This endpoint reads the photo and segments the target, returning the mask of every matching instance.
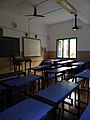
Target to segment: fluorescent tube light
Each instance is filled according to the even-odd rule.
[[[78,13],[77,12],[77,10],[66,0],[56,0],[56,3],[63,7],[65,9],[72,14]]]

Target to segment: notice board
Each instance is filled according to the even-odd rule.
[[[22,41],[23,55],[24,57],[29,56],[33,57],[36,56],[41,56],[41,40],[39,39],[26,37],[23,37]]]

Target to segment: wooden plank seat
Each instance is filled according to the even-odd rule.
[[[16,78],[20,77],[20,75],[26,75],[26,73],[24,72],[17,71],[15,72],[11,72],[0,74],[0,81],[5,80]]]
[[[4,73],[0,74],[0,85],[1,85],[6,89],[6,93],[5,91],[4,94],[6,97],[7,104],[6,107],[8,106],[8,97],[9,95],[8,94],[10,90],[11,89],[13,88],[3,82],[10,80],[13,81],[11,80],[16,79],[26,75],[26,73],[24,72],[18,71],[14,71],[16,72],[12,72]],[[18,91],[14,94],[18,94],[20,92]]]

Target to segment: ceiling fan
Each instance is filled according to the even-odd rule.
[[[37,9],[34,5],[34,14],[30,15],[24,15],[26,16],[30,16],[41,17],[45,17],[45,16],[37,14]]]

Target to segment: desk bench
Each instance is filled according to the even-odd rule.
[[[38,100],[53,106],[56,108],[58,107],[59,103],[62,103],[62,117],[64,113],[64,109],[66,111],[64,107],[64,100],[70,95],[71,95],[72,92],[78,89],[79,85],[73,82],[70,82],[63,80],[45,89],[40,91],[32,96],[34,98]],[[77,114],[79,118],[80,112],[79,106],[80,108],[79,99],[80,95],[79,94],[79,89],[78,92],[78,114]]]
[[[0,113],[0,120],[44,120],[47,116],[50,111],[51,111],[53,107],[51,106],[36,100],[31,98],[32,99],[27,99],[15,105],[4,111]]]
[[[87,103],[84,104],[88,104],[89,94],[89,85],[90,73],[90,69],[87,69],[75,75],[75,78],[80,77],[81,78],[85,78],[81,80],[87,80],[87,93],[88,91],[87,99]],[[75,79],[75,82],[77,82],[77,79]]]
[[[15,78],[19,78],[21,76],[19,75],[24,75],[25,77],[26,73],[24,72],[17,71],[15,72],[11,72],[0,74],[0,82],[2,82],[2,80],[9,80]]]
[[[7,99],[8,101],[7,102],[10,107],[12,104],[12,95],[18,92],[18,91],[27,89],[27,87],[31,88],[32,87],[32,83],[35,83],[38,79],[38,91],[40,88],[40,82],[41,76],[37,75],[28,75],[30,76],[25,76],[20,78],[10,79],[12,80],[8,80],[2,81],[4,82],[2,84],[9,89],[7,89]]]
[[[87,107],[81,116],[79,120],[90,120],[90,102]]]

